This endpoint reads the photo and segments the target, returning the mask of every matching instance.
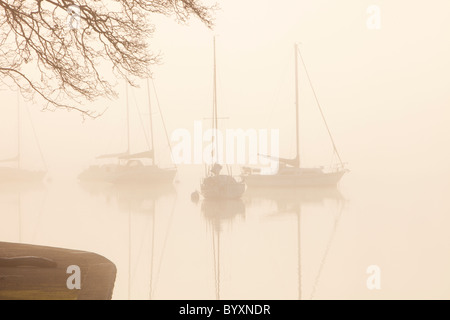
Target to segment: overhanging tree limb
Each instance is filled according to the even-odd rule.
[[[213,24],[212,15],[215,6],[207,6],[197,0],[34,0],[0,0],[0,79],[4,84],[18,85],[22,93],[30,97],[36,95],[43,99],[46,108],[63,108],[76,110],[90,117],[96,117],[100,113],[83,108],[82,101],[92,101],[100,97],[117,97],[110,79],[120,77],[125,78],[132,85],[135,78],[151,77],[150,66],[159,62],[160,57],[149,50],[147,39],[156,30],[148,18],[153,14],[172,16],[179,22],[184,23],[192,16],[197,18],[210,28]],[[74,18],[77,22],[76,26],[71,25]]]

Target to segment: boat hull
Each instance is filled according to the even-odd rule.
[[[201,192],[202,196],[206,199],[238,199],[242,196],[246,189],[246,186],[244,182],[238,182],[233,178],[229,176],[223,175],[218,175],[205,178],[201,185]]]
[[[133,167],[116,165],[118,166],[94,166],[81,173],[78,177],[80,181],[87,182],[101,182],[117,184],[147,184],[168,182],[172,182],[176,174],[176,169],[162,169],[155,166],[145,166]]]
[[[177,171],[176,169],[163,169],[153,166],[146,167],[128,168],[119,171],[114,174],[110,177],[110,182],[116,184],[149,184],[158,183],[173,182]]]

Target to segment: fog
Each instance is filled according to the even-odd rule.
[[[209,127],[213,100],[213,35],[217,42],[218,105],[219,129],[278,129],[280,133],[280,156],[295,157],[294,43],[298,43],[312,82],[341,157],[350,171],[339,184],[339,196],[310,202],[293,195],[294,205],[278,195],[268,197],[243,194],[244,214],[239,207],[235,216],[216,225],[210,222],[201,205],[192,203],[190,197],[204,174],[204,165],[180,165],[174,190],[145,200],[144,207],[153,214],[141,213],[131,205],[135,200],[126,199],[126,211],[114,200],[117,193],[87,192],[79,186],[76,176],[102,154],[126,151],[126,118],[125,81],[117,79],[118,100],[100,99],[84,106],[89,109],[106,112],[97,119],[84,119],[76,111],[42,111],[42,100],[28,101],[4,85],[0,93],[0,159],[14,157],[17,152],[17,105],[20,104],[21,167],[48,171],[43,188],[22,194],[22,216],[18,219],[15,192],[6,185],[0,201],[1,210],[0,241],[31,243],[92,251],[104,255],[118,266],[118,275],[114,295],[116,299],[179,298],[267,299],[352,298],[374,299],[387,298],[449,298],[450,238],[448,234],[450,207],[448,196],[450,189],[450,93],[450,4],[447,0],[421,1],[354,0],[280,1],[221,1],[213,31],[194,19],[184,26],[164,17],[154,17],[156,32],[149,41],[153,51],[162,53],[162,63],[152,69],[156,91],[151,90],[157,158],[160,164],[170,166],[170,158],[158,107],[159,103],[169,135],[181,127],[193,132],[194,121],[202,121],[205,129]],[[334,153],[302,66],[299,70],[301,162],[306,166],[329,165]],[[148,120],[146,81],[142,80],[140,88],[129,88],[131,152],[145,151]],[[222,236],[220,296],[214,276],[210,237],[217,229]],[[378,264],[383,272],[381,290],[367,290],[366,285],[366,267]],[[382,28],[371,31],[367,25],[369,5],[379,5]],[[297,217],[302,216],[301,263],[297,255]],[[155,262],[149,257],[152,234],[157,241]],[[157,223],[161,226],[151,233],[151,227]],[[128,235],[131,229],[133,236],[130,245]],[[303,271],[299,282],[299,265]],[[39,146],[46,161],[41,159]]]

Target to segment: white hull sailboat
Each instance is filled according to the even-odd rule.
[[[251,187],[332,187],[337,185],[345,173],[345,170],[338,170],[330,172],[326,172],[320,168],[297,168],[285,166],[279,168],[278,174],[272,175],[265,175],[254,173],[253,169],[248,170],[244,169],[244,178],[247,185]]]
[[[116,169],[113,173],[109,178],[108,181],[112,183],[120,184],[124,183],[137,184],[157,183],[172,182],[177,172],[175,168],[161,168],[156,165],[152,164],[145,165],[140,159],[134,159],[127,160],[127,164]]]
[[[147,184],[172,182],[177,172],[176,168],[160,168],[155,162],[155,155],[153,127],[152,110],[151,106],[149,80],[147,80],[148,99],[150,119],[150,134],[151,144],[148,151],[138,153],[130,154],[130,133],[128,95],[128,87],[126,87],[127,113],[127,151],[122,153],[112,154],[99,156],[97,160],[114,159],[117,163],[110,163],[102,165],[93,165],[78,176],[81,181],[96,182],[103,182],[117,184]]]
[[[19,98],[19,94],[18,92],[17,101],[17,154],[14,158],[2,160],[0,160],[0,163],[8,163],[13,166],[0,166],[0,183],[38,183],[42,182],[46,174],[46,171],[32,170],[23,169],[21,165],[21,116]],[[45,163],[44,159],[42,158],[42,161]]]
[[[78,177],[80,181],[88,182],[112,183],[117,184],[148,184],[157,183],[172,182],[177,172],[176,169],[170,168],[164,169],[152,164],[145,164],[143,159],[138,157],[134,158],[128,155],[125,157],[129,160],[124,160],[125,156],[118,158],[116,164],[94,165],[81,173]]]
[[[239,181],[231,175],[229,166],[227,169],[229,174],[225,175],[220,173],[223,167],[218,162],[218,152],[219,150],[217,137],[212,137],[215,144],[215,149],[212,153],[212,164],[207,169],[206,177],[203,180],[201,184],[201,193],[205,199],[237,199],[241,197],[245,191],[246,187],[245,183],[241,180]],[[214,37],[214,69],[213,88],[214,86],[213,95],[213,119],[212,117],[213,125],[213,132],[217,133],[218,129],[218,119],[217,96],[217,75],[216,52],[216,42]]]
[[[299,134],[299,113],[298,70],[298,57],[300,56],[304,67],[306,68],[297,44],[295,46],[295,89],[296,101],[295,105],[296,127],[296,157],[293,159],[276,158],[279,164],[279,168],[277,174],[262,174],[261,169],[257,168],[243,167],[242,171],[245,182],[249,187],[336,187],[343,176],[348,171],[344,166],[336,147],[335,143],[327,124],[316,95],[314,94],[323,120],[327,129],[335,153],[340,162],[338,166],[328,169],[321,167],[315,167],[309,168],[305,167],[301,167],[300,163]],[[310,85],[314,92],[308,73],[306,71]],[[273,157],[267,156],[268,157],[273,159]]]

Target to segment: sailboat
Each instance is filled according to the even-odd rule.
[[[299,56],[306,71],[306,67],[297,44],[295,44],[295,97],[296,141],[296,157],[292,159],[268,157],[277,160],[279,164],[279,168],[277,174],[263,174],[260,168],[243,167],[242,171],[245,182],[250,187],[335,187],[344,175],[348,171],[345,167],[338,152],[333,138],[329,129],[321,108],[316,96],[307,72],[309,82],[313,91],[323,120],[327,129],[333,148],[334,153],[336,154],[339,160],[338,166],[327,170],[322,167],[302,167],[300,162],[299,135],[299,93],[298,89],[299,83],[298,68]]]
[[[109,182],[113,173],[121,168],[124,164],[120,161],[120,157],[130,154],[130,137],[129,114],[129,107],[128,88],[128,84],[125,85],[126,99],[126,108],[127,130],[127,150],[123,152],[101,155],[96,158],[96,162],[99,164],[92,165],[77,176],[79,180],[84,183],[105,183]]]
[[[201,193],[204,198],[217,199],[236,199],[241,197],[245,191],[246,187],[245,182],[241,180],[239,181],[231,175],[231,170],[227,166],[228,174],[226,175],[220,173],[223,167],[222,165],[218,163],[218,140],[213,136],[213,141],[215,144],[215,149],[212,153],[212,164],[206,167],[206,176],[201,183]],[[213,115],[212,122],[213,132],[217,135],[218,127],[218,118],[217,95],[217,75],[216,52],[216,40],[214,37],[214,67],[213,90]]]
[[[35,183],[42,182],[46,174],[46,171],[35,171],[23,169],[21,165],[21,113],[19,93],[18,92],[17,99],[17,154],[15,157],[8,159],[0,160],[0,163],[7,163],[16,164],[13,166],[0,166],[0,183]]]
[[[177,172],[176,167],[172,168],[162,168],[157,165],[155,159],[155,155],[152,108],[151,103],[149,80],[147,78],[147,83],[148,105],[150,121],[150,136],[151,144],[148,151],[132,154],[128,153],[119,157],[119,159],[126,161],[126,165],[119,170],[115,171],[109,182],[116,183],[157,183],[172,182]],[[166,131],[166,137],[169,148],[170,144]],[[146,164],[148,161],[151,163]]]
[[[149,146],[149,150],[137,153],[130,153],[130,126],[128,90],[128,86],[126,86],[127,118],[127,150],[124,152],[99,156],[97,159],[115,159],[116,163],[92,166],[88,169],[79,175],[79,179],[83,181],[91,181],[104,182],[118,184],[123,184],[134,183],[139,184],[143,183],[147,184],[168,182],[172,182],[177,172],[176,168],[160,168],[155,162],[154,134],[153,131],[153,118],[151,105],[149,80],[147,79],[148,106],[150,117],[150,132],[151,146]]]

